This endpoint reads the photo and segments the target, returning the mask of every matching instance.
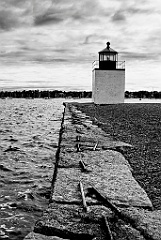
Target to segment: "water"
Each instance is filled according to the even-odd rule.
[[[53,162],[55,158],[55,153],[57,148],[58,138],[63,109],[63,101],[91,102],[91,99],[66,99],[0,99],[0,239],[20,240],[31,231],[35,221],[41,217],[43,209],[47,207],[49,198],[51,182],[54,168]],[[136,103],[153,102],[161,102],[161,100],[157,100],[153,99],[149,100],[145,99],[141,100],[135,99],[126,99],[126,102]]]
[[[144,99],[132,98],[128,98],[130,99],[125,99],[125,103],[161,103],[161,99],[152,99],[144,98],[146,99],[142,98]]]
[[[50,192],[51,181],[53,173],[53,159],[54,161],[58,140],[58,136],[63,109],[63,99],[4,99],[0,101],[0,239],[9,239],[16,240],[21,239],[30,231],[35,222],[41,215],[43,210],[47,205]]]
[[[124,102],[127,103],[161,103],[161,99],[156,99],[142,98],[143,99],[135,98],[128,98],[130,99],[125,99]],[[87,98],[83,99],[73,99],[75,100],[71,99],[67,99],[66,101],[71,102],[75,101],[78,102],[92,102],[92,99],[90,98]]]

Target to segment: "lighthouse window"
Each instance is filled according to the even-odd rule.
[[[114,61],[114,55],[110,55],[110,60],[113,61]]]
[[[105,60],[108,61],[110,60],[110,56],[109,55],[105,55]]]
[[[106,54],[102,54],[101,56],[100,54],[100,61],[109,61],[110,60],[110,56]]]
[[[116,55],[104,53],[100,54],[100,61],[116,61]]]
[[[104,55],[102,53],[100,56],[100,61],[103,61],[104,59]]]

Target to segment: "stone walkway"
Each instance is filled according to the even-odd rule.
[[[134,146],[118,141],[113,141],[109,135],[108,135],[95,125],[93,125],[89,118],[76,109],[72,104],[65,104],[65,111],[64,120],[60,134],[59,146],[56,157],[54,176],[52,184],[52,194],[48,208],[44,213],[42,217],[36,224],[34,228],[34,232],[26,236],[25,240],[31,239],[41,239],[48,240],[53,239],[57,240],[61,239],[80,240],[92,239],[99,240],[111,239],[124,240],[132,239],[149,240],[157,240],[161,239],[161,211],[153,211],[153,206],[146,193],[133,177],[131,168],[128,162],[118,150],[122,148],[134,148]]]

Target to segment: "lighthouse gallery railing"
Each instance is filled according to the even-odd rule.
[[[125,69],[125,61],[116,61],[116,69]],[[99,69],[99,60],[95,60],[92,64],[92,70],[97,69]]]

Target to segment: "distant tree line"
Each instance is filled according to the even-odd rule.
[[[90,91],[67,91],[69,92],[56,90],[52,91],[46,90],[42,91],[36,90],[24,90],[22,91],[1,91],[0,94],[0,98],[91,98],[92,96],[92,92]]]
[[[125,94],[125,98],[151,98],[160,99],[161,97],[161,90],[160,92],[156,91],[149,91],[151,92],[147,91],[133,91],[135,92],[126,91]]]
[[[36,90],[24,90],[22,91],[1,91],[0,94],[0,98],[42,98],[91,98],[92,96],[92,92],[90,91],[67,91],[69,92],[56,90],[52,91],[46,90],[42,91]],[[160,99],[161,97],[161,92],[155,91],[150,91],[152,92],[146,91],[133,91],[135,92],[126,91],[125,94],[125,98],[153,98]]]

